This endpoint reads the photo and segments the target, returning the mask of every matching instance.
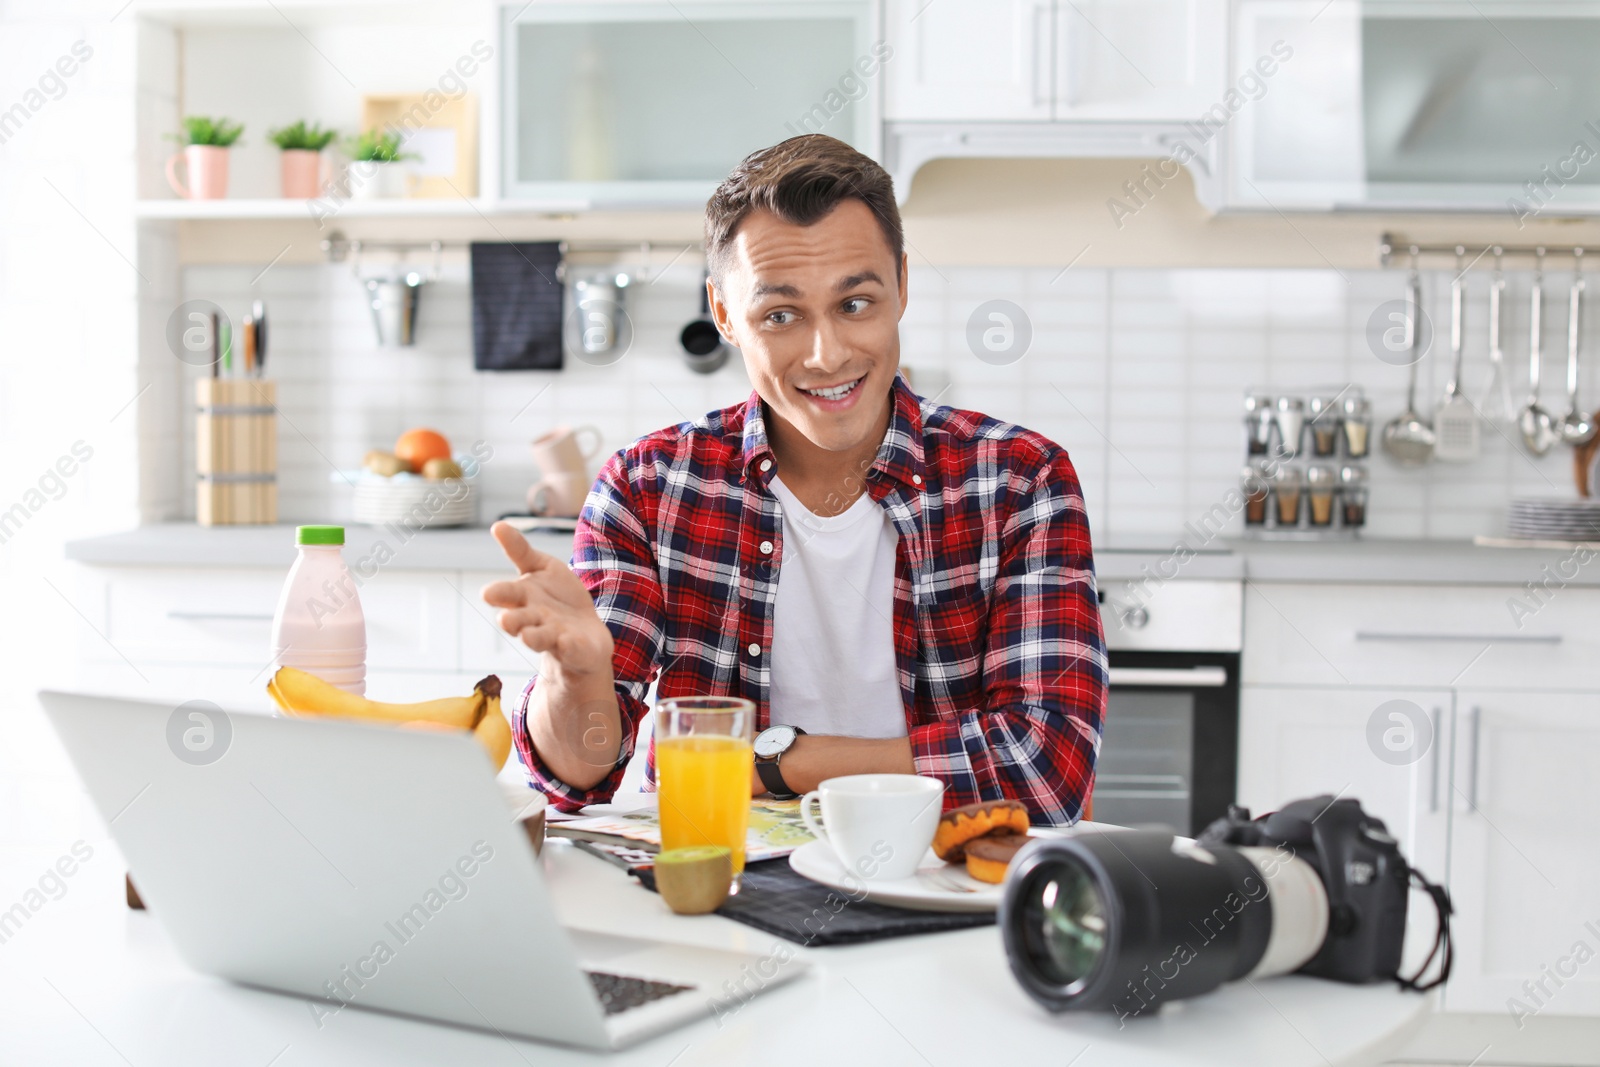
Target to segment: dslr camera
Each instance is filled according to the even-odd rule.
[[[1296,972],[1354,984],[1388,979],[1411,991],[1430,989],[1447,981],[1452,963],[1449,894],[1411,867],[1381,820],[1365,812],[1357,800],[1321,796],[1297,801],[1258,819],[1236,806],[1193,841],[1162,832],[1110,830],[1035,840],[1017,855],[1006,881],[998,918],[1011,969],[1026,992],[1051,1011],[1110,1011],[1125,1019],[1154,1013],[1166,1001],[1203,994],[1228,981]],[[1426,891],[1438,914],[1438,930],[1429,955],[1411,977],[1400,976],[1411,885]],[[1440,966],[1433,980],[1420,982],[1437,958]]]

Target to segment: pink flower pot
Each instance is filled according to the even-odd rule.
[[[166,173],[169,183],[179,196],[189,199],[221,199],[227,196],[229,152],[227,148],[213,145],[188,145],[183,151],[169,158],[166,165]],[[179,182],[176,169],[180,161],[185,165],[187,182]]]
[[[283,197],[293,199],[314,199],[319,196],[322,179],[322,156],[320,152],[303,149],[286,149],[281,152],[281,188]]]

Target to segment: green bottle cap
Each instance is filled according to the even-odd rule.
[[[345,541],[345,532],[343,526],[325,525],[303,525],[296,528],[296,545],[343,545]]]

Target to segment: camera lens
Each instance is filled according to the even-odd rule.
[[[1034,966],[1045,979],[1069,992],[1079,991],[1105,953],[1108,925],[1104,899],[1087,871],[1077,863],[1056,861],[1041,865],[1033,874],[1034,884],[1024,898],[1019,916],[1025,949]]]
[[[1050,1010],[1111,1011],[1123,1018],[1145,1015],[1169,1000],[1200,995],[1230,980],[1293,970],[1314,954],[1326,931],[1327,902],[1316,872],[1299,859],[1275,857],[1271,850],[1204,846],[1160,832],[1113,831],[1034,840],[1015,857],[997,916],[1012,972],[1028,994]]]

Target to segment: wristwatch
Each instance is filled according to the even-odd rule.
[[[795,739],[806,733],[802,728],[786,725],[774,725],[763,731],[756,737],[753,745],[757,772],[763,784],[774,799],[793,799],[799,795],[790,789],[781,774],[779,765],[782,757],[794,743]]]

